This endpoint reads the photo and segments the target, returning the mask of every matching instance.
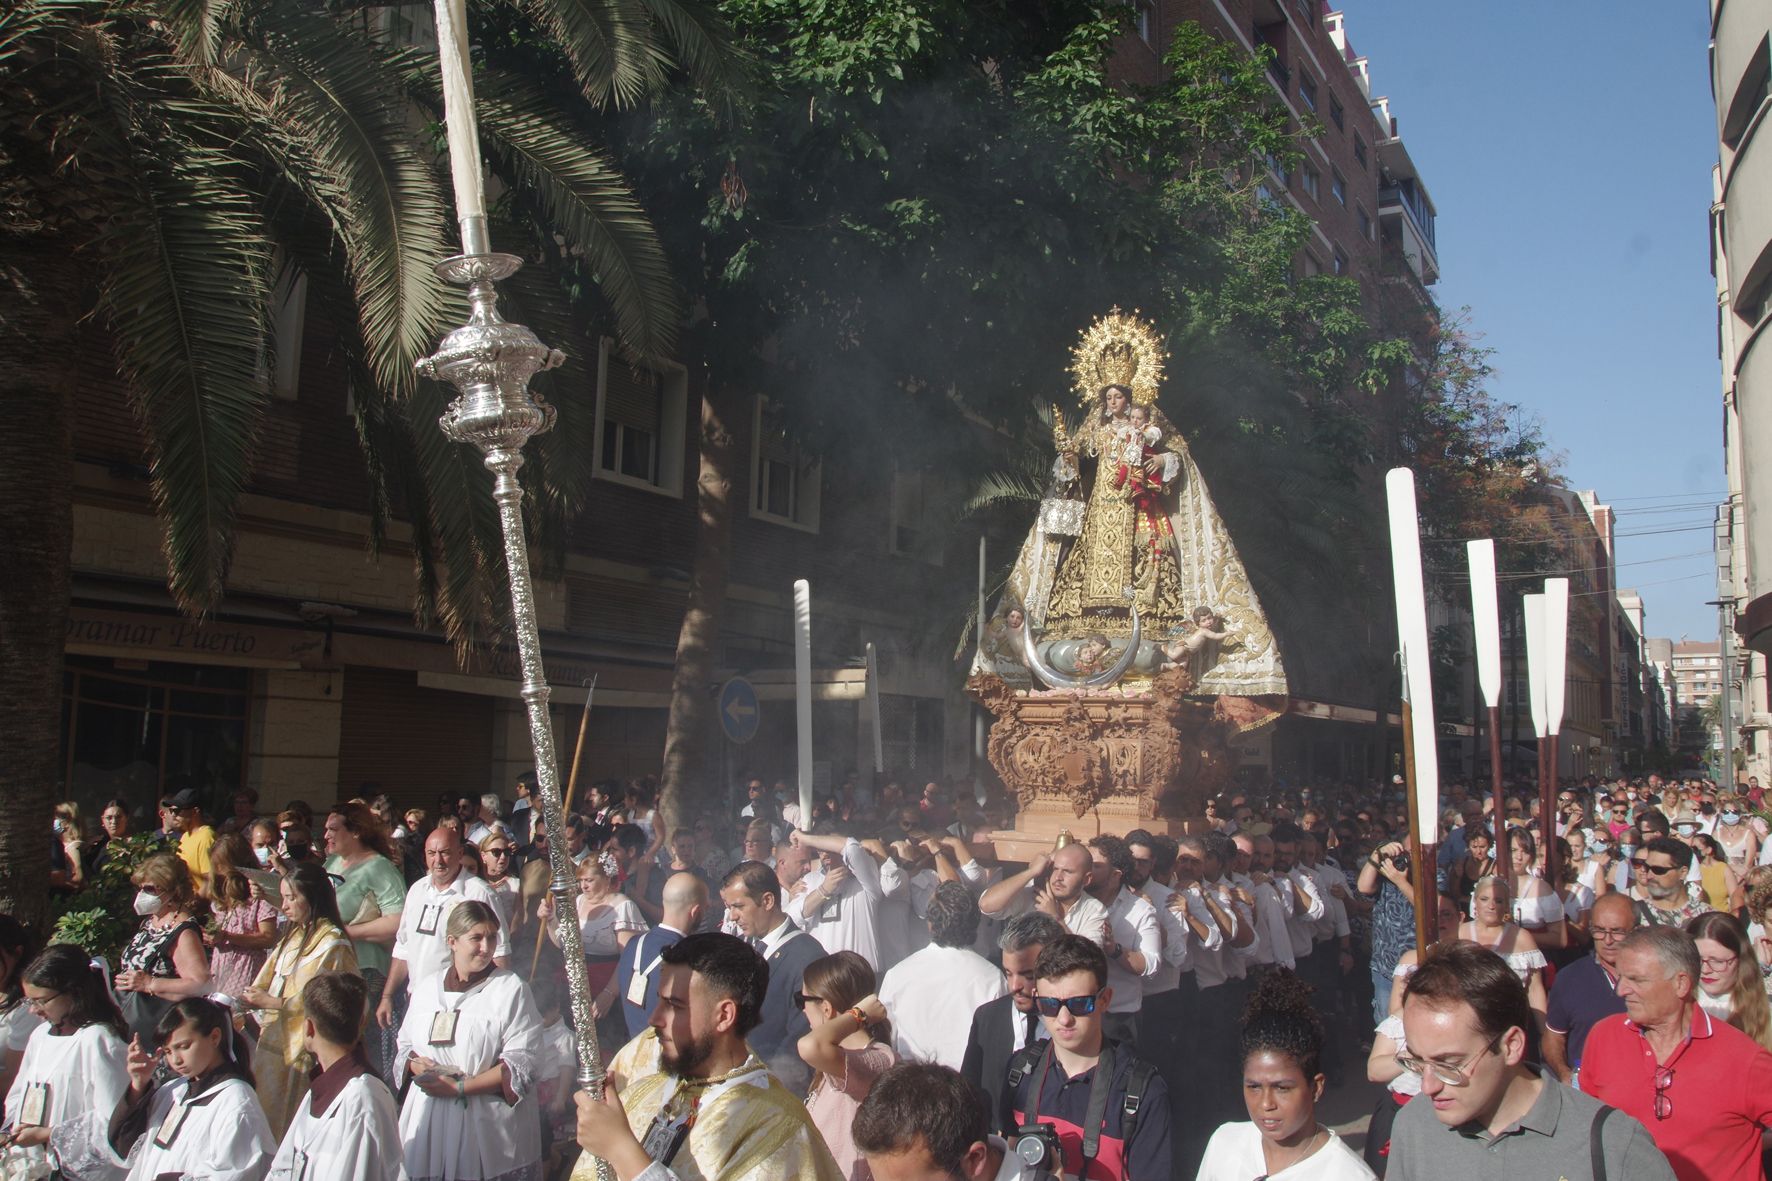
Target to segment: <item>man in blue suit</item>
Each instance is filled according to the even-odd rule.
[[[708,903],[708,891],[705,882],[693,873],[675,873],[664,882],[661,899],[663,914],[661,922],[629,941],[621,954],[617,970],[617,982],[628,1034],[632,1038],[645,1030],[658,1001],[660,958],[664,950],[697,929]]]
[[[797,1041],[811,1026],[793,997],[802,990],[804,968],[827,953],[815,938],[798,928],[781,909],[782,889],[774,871],[764,863],[746,860],[729,871],[719,893],[728,911],[728,919],[736,923],[744,937],[763,955],[768,967],[768,984],[759,1025],[747,1036],[750,1046],[789,1090],[803,1095],[811,1083],[811,1068],[798,1056]]]

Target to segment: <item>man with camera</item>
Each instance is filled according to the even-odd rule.
[[[1009,1087],[1017,1129],[1010,1142],[1016,1156],[1038,1171],[1093,1181],[1146,1181],[1168,1177],[1171,1170],[1171,1114],[1166,1084],[1150,1065],[1138,1059],[1129,1047],[1105,1038],[1103,1026],[1112,998],[1106,958],[1098,943],[1068,934],[1043,948],[1036,965],[1036,1006],[1051,1040],[1022,1049],[1010,1062]]]
[[[1362,865],[1355,887],[1362,896],[1375,899],[1370,918],[1371,940],[1370,972],[1374,991],[1373,1008],[1374,1025],[1382,1022],[1387,1015],[1394,971],[1399,958],[1413,945],[1415,926],[1409,847],[1403,842],[1389,842],[1375,849]]]

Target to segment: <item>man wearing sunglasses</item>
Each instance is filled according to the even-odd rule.
[[[1692,898],[1687,886],[1687,876],[1692,864],[1692,849],[1682,841],[1664,835],[1649,839],[1638,857],[1633,858],[1633,870],[1638,871],[1643,890],[1643,900],[1637,903],[1639,919],[1648,925],[1681,927],[1689,920],[1711,910],[1707,903]],[[1638,859],[1644,863],[1639,867],[1635,864]]]
[[[1523,984],[1498,954],[1470,943],[1453,943],[1432,951],[1409,979],[1401,1006],[1406,1049],[1396,1057],[1402,1068],[1421,1077],[1421,1093],[1395,1116],[1385,1181],[1460,1181],[1498,1177],[1539,1178],[1604,1176],[1612,1181],[1672,1181],[1675,1174],[1640,1122],[1568,1087],[1526,1061],[1529,1029],[1534,1021]]]
[[[1062,1173],[1091,1181],[1147,1181],[1171,1176],[1171,1111],[1166,1085],[1151,1067],[1140,1062],[1128,1047],[1104,1038],[1104,1021],[1112,998],[1106,956],[1095,941],[1069,934],[1042,948],[1036,967],[1036,1008],[1051,1038],[1045,1047],[1025,1051],[1012,1060],[1010,1078],[1014,1088],[1013,1108],[1017,1125],[1051,1124],[1064,1156]],[[1095,1151],[1085,1166],[1085,1141],[1095,1141]],[[1095,1094],[1098,1073],[1106,1096]],[[1091,1111],[1101,1112],[1092,1122]]]
[[[1667,1157],[1679,1181],[1758,1181],[1761,1177],[1761,1126],[1772,1122],[1772,1056],[1744,1033],[1710,1015],[1697,1003],[1702,966],[1697,945],[1685,931],[1666,927],[1635,929],[1623,942],[1619,955],[1618,991],[1627,1011],[1598,1023],[1589,1036],[1580,1078],[1582,1091],[1640,1121]]]

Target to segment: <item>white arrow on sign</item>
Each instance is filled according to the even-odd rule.
[[[745,719],[752,717],[757,712],[754,707],[739,700],[735,699],[727,703],[724,710],[727,717],[736,725]]]

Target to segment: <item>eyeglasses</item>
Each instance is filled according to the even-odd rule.
[[[1700,957],[1700,963],[1704,969],[1721,971],[1733,967],[1738,961],[1739,956],[1733,955],[1722,957]]]
[[[817,996],[795,991],[792,998],[795,1008],[800,1009],[811,1003],[822,1003],[823,998]]]
[[[1662,1067],[1655,1072],[1654,1079],[1653,1112],[1657,1121],[1670,1119],[1673,1112],[1673,1100],[1668,1093],[1675,1073],[1673,1067]]]
[[[1632,858],[1630,862],[1634,870],[1640,872],[1646,867],[1646,860],[1639,858]]]
[[[1100,992],[1093,994],[1080,995],[1062,998],[1041,996],[1035,998],[1037,1010],[1043,1017],[1057,1017],[1062,1009],[1068,1009],[1073,1016],[1087,1016],[1095,1013]]]
[[[138,886],[138,890],[142,893],[154,896],[158,896],[161,892],[159,888],[150,884],[143,883]]]
[[[27,1009],[40,1014],[44,1012],[45,1006],[65,994],[58,992],[48,996],[39,998],[26,997],[25,1002]]]
[[[1593,938],[1600,941],[1608,942],[1619,941],[1631,934],[1631,928],[1608,928],[1592,927],[1589,932]]]
[[[1676,871],[1677,867],[1673,865],[1653,865],[1645,862],[1642,867],[1644,871],[1658,876],[1674,872]]]
[[[1468,1085],[1471,1080],[1470,1071],[1480,1059],[1497,1048],[1505,1032],[1486,1045],[1461,1066],[1455,1066],[1418,1058],[1411,1055],[1401,1054],[1396,1055],[1396,1061],[1406,1071],[1419,1077],[1431,1072],[1439,1081],[1448,1086],[1459,1087]]]

